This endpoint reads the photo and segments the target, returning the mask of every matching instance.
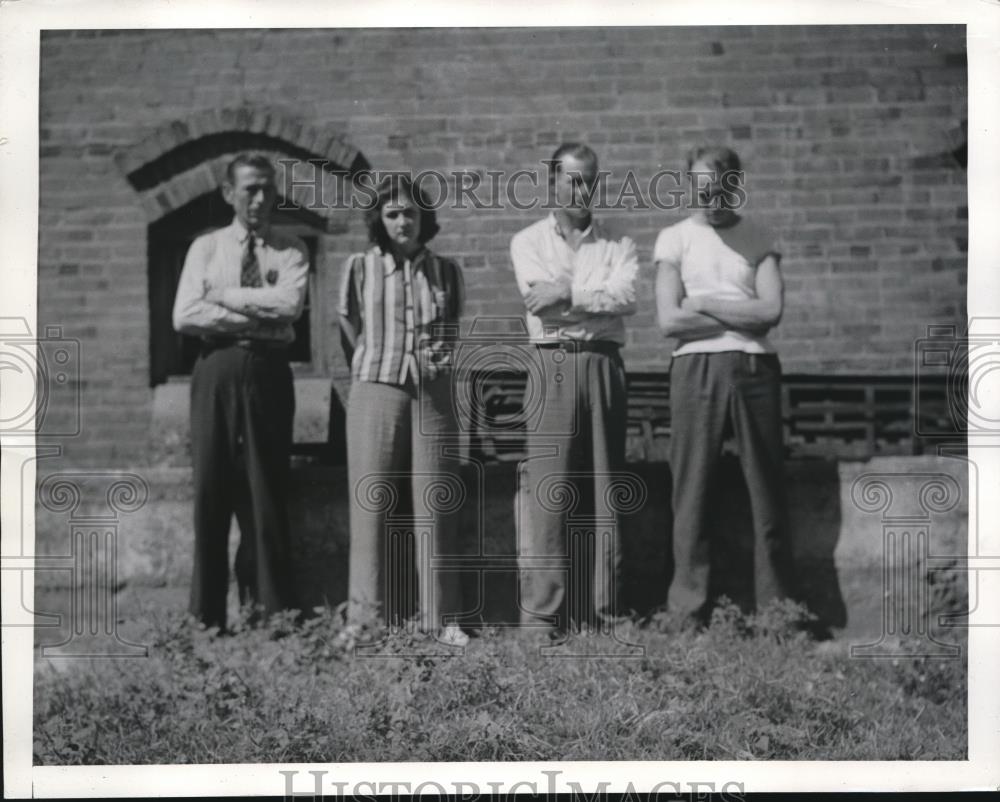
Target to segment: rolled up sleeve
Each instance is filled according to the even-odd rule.
[[[532,282],[553,280],[551,275],[544,265],[538,254],[538,244],[531,239],[530,230],[520,232],[511,239],[510,250],[510,256],[518,288],[523,297],[527,294]]]

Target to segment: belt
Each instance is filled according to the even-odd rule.
[[[278,341],[249,338],[242,338],[218,336],[202,337],[202,354],[225,348],[238,347],[255,353],[266,354],[284,354],[287,350],[287,343]]]
[[[536,343],[537,347],[544,349],[562,349],[568,352],[591,353],[597,353],[609,356],[619,356],[621,345],[613,341],[599,340],[585,340],[565,339],[563,340]]]

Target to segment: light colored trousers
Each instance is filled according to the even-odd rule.
[[[455,447],[457,426],[452,404],[450,376],[422,382],[419,392],[416,388],[356,380],[351,389],[347,412],[348,469],[350,505],[349,617],[356,622],[376,612],[386,621],[396,613],[387,607],[393,595],[414,573],[402,562],[400,543],[410,531],[416,536],[416,574],[419,587],[419,628],[432,633],[449,622],[442,617],[460,613],[459,575],[455,572],[443,572],[432,567],[435,556],[454,554],[458,515],[465,497],[457,457],[443,454],[445,444]],[[412,512],[402,502],[412,492]]]
[[[588,342],[559,354],[551,347],[538,347],[544,395],[540,400],[541,411],[537,429],[527,437],[528,459],[519,477],[524,508],[518,549],[520,573],[520,616],[522,624],[547,625],[562,631],[574,626],[595,629],[619,616],[618,599],[622,558],[620,516],[610,503],[612,484],[621,476],[624,466],[627,407],[625,370],[616,345]],[[554,567],[553,560],[569,563],[567,567]],[[531,406],[534,399],[525,399],[526,408]]]

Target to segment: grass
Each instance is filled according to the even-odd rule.
[[[710,629],[703,634],[669,631],[669,621],[623,632],[624,638],[644,647],[638,658],[554,658],[540,653],[541,636],[530,631],[488,630],[458,652],[401,634],[367,658],[355,655],[356,634],[343,626],[338,612],[329,610],[296,630],[286,621],[220,638],[188,628],[180,614],[147,613],[140,638],[151,646],[147,659],[65,661],[62,671],[40,658],[36,670],[34,758],[41,765],[195,763],[409,761],[682,760],[893,760],[963,759],[966,755],[966,659],[850,659],[845,643],[819,649],[791,628],[792,611],[778,607],[748,621],[731,606],[718,611]],[[583,639],[573,642],[585,649],[611,641]]]

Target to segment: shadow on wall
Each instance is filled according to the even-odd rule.
[[[842,529],[841,486],[838,463],[830,460],[794,462],[796,491],[789,496],[789,516],[797,578],[802,600],[820,620],[833,627],[845,627],[848,622],[847,608],[841,588],[835,558]]]
[[[820,619],[835,627],[845,627],[847,616],[834,559],[840,531],[840,482],[836,462],[815,460],[794,462],[795,476],[790,494],[790,524],[797,577],[803,600]],[[623,568],[622,607],[644,613],[663,603],[674,573],[672,542],[671,474],[667,463],[639,463],[628,467],[646,483],[647,500],[640,510],[623,518]],[[754,608],[753,545],[750,499],[737,459],[727,455],[720,464],[713,530],[716,540],[711,576],[711,592],[716,596],[727,596],[746,611]]]
[[[969,488],[979,486],[975,463],[963,457],[925,455],[914,457],[880,457],[867,461],[787,460],[786,475],[799,577],[810,607],[827,622],[855,638],[916,628],[916,635],[952,639],[969,604]],[[192,486],[190,469],[167,467],[129,472],[84,470],[47,472],[40,468],[35,523],[36,586],[69,589],[106,578],[121,586],[187,586],[191,575]],[[466,620],[512,623],[518,620],[516,463],[469,464],[464,478],[468,493],[458,502],[460,517],[460,566]],[[290,502],[295,580],[307,605],[339,604],[347,595],[349,543],[348,483],[345,467],[301,465],[293,470]],[[624,520],[622,607],[642,612],[664,602],[670,575],[670,474],[664,462],[628,466],[645,485],[645,497]],[[720,475],[717,531],[722,540],[715,587],[746,606],[752,584],[740,534],[749,535],[749,502],[735,461],[725,461]],[[402,503],[399,512],[399,530],[414,529]],[[396,595],[412,600],[413,579]],[[230,555],[239,535],[232,527]],[[113,567],[113,578],[100,573]]]
[[[464,480],[469,492],[462,507],[458,549],[463,564],[460,571],[464,598],[463,621],[511,624],[518,622],[517,524],[516,515],[517,466],[513,463],[488,464],[467,464]],[[346,506],[346,472],[341,468],[298,471],[295,494],[300,500],[293,504],[297,583],[306,605],[337,604],[346,597],[349,530]],[[796,462],[791,495],[791,518],[798,575],[809,608],[831,626],[844,627],[847,615],[833,558],[840,531],[840,482],[836,463],[824,461]],[[644,613],[664,602],[673,570],[669,467],[663,463],[631,464],[628,469],[646,484],[646,502],[637,511],[623,517],[623,571],[622,608]],[[720,473],[717,529],[719,562],[713,566],[713,589],[749,609],[753,603],[750,504],[736,459],[725,459]],[[404,614],[413,610],[414,578],[403,575],[393,590]],[[401,530],[407,530],[409,499],[402,495],[395,516]],[[411,558],[413,549],[403,546]]]
[[[837,462],[825,460],[803,460],[790,463],[789,468],[795,472],[789,483],[789,525],[794,561],[795,577],[799,597],[820,620],[831,626],[841,628],[847,624],[847,612],[834,559],[841,531],[840,482]],[[712,590],[714,595],[726,595],[746,611],[754,607],[753,534],[749,494],[736,456],[725,456],[720,467],[718,503],[715,508],[715,531],[718,541],[712,567]]]

